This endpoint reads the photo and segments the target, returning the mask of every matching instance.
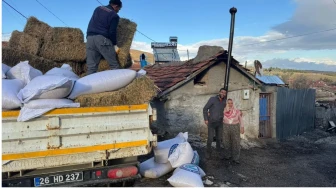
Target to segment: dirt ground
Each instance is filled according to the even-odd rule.
[[[249,141],[242,141],[242,145],[241,156],[239,165],[234,164],[230,161],[214,157],[209,160],[205,159],[205,142],[196,136],[189,136],[189,141],[195,151],[196,149],[201,157],[200,166],[208,175],[202,180],[207,181],[206,187],[336,187],[336,134],[331,134],[317,129],[314,131],[305,133],[300,136],[296,136],[281,142],[272,139]],[[135,187],[172,187],[167,180],[173,173],[170,173],[158,179],[151,179],[143,178],[135,183]],[[142,162],[154,154],[140,158]]]

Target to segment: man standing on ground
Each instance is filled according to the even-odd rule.
[[[96,8],[90,21],[88,26],[87,33],[86,53],[87,55],[87,64],[88,70],[87,75],[92,74],[97,72],[99,63],[102,57],[108,62],[111,69],[118,69],[119,65],[115,55],[119,53],[119,49],[117,45],[117,29],[120,17],[117,13],[119,12],[122,7],[122,2],[119,0],[110,0],[109,5],[105,6],[101,6]]]
[[[219,94],[215,96],[210,98],[205,106],[204,105],[203,111],[204,121],[208,128],[208,132],[207,149],[206,158],[210,158],[212,153],[211,146],[213,140],[214,134],[216,137],[216,146],[217,156],[219,156],[221,152],[221,150],[220,146],[222,137],[223,127],[223,112],[226,105],[226,103],[225,99],[227,91],[223,88],[219,90]]]

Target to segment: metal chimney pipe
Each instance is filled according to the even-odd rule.
[[[230,37],[229,39],[228,56],[226,68],[226,71],[224,84],[224,88],[227,92],[228,90],[229,82],[230,72],[232,57],[231,59],[232,54],[232,50],[234,34],[235,20],[235,14],[237,13],[237,9],[234,7],[233,6],[230,10],[231,18]]]

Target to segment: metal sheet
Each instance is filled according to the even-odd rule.
[[[258,76],[258,75],[255,77],[264,83],[267,84],[274,84],[281,85],[285,85],[285,83],[277,76],[269,76],[263,75],[265,76]]]
[[[281,140],[281,139],[285,139],[291,136],[299,135],[306,131],[314,130],[315,118],[315,89],[303,89],[297,90],[285,88],[278,88],[277,94],[276,121],[277,124],[276,127],[277,138]]]

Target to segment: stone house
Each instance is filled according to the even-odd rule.
[[[157,109],[157,117],[156,126],[161,130],[167,131],[171,134],[175,134],[179,132],[187,132],[200,135],[205,138],[208,129],[204,123],[203,114],[203,108],[209,98],[217,94],[220,88],[224,87],[224,79],[228,55],[226,50],[219,52],[211,57],[202,56],[200,59],[199,54],[195,59],[185,62],[179,62],[160,65],[155,65],[146,67],[147,74],[155,83],[159,87],[161,91],[155,99],[151,103],[152,107]],[[259,135],[259,101],[262,83],[251,74],[243,66],[239,65],[237,60],[233,59],[230,71],[230,77],[228,98],[232,98],[237,108],[242,110],[243,114],[243,121],[245,128],[245,133],[242,137],[246,136],[250,138],[257,138]]]

